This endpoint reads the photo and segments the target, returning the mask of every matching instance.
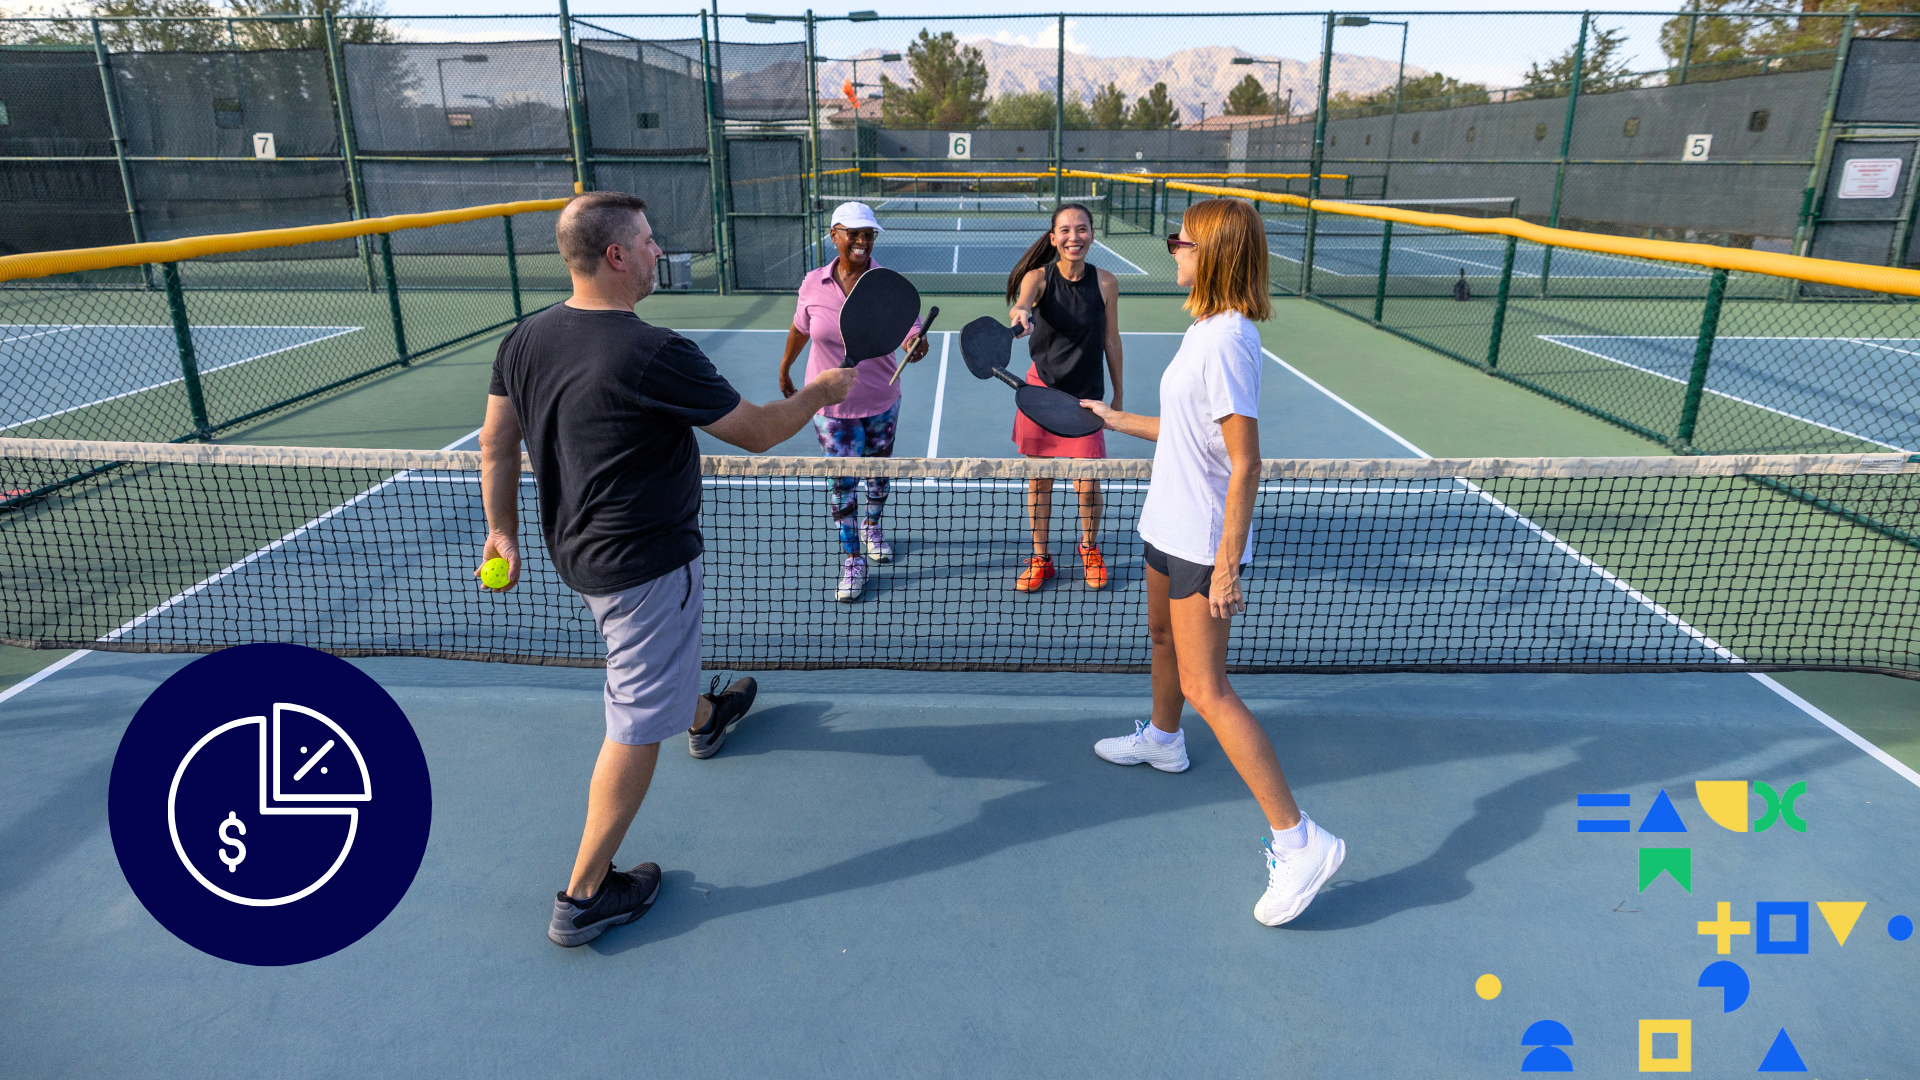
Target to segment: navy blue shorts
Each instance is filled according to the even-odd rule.
[[[1169,600],[1178,600],[1197,593],[1202,596],[1210,596],[1210,583],[1214,570],[1214,566],[1197,564],[1171,556],[1147,543],[1145,547],[1145,561],[1149,567],[1169,578]]]

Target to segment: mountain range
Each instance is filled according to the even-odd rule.
[[[1068,95],[1086,101],[1111,82],[1132,102],[1147,94],[1156,83],[1165,82],[1186,123],[1219,114],[1231,88],[1251,73],[1272,93],[1275,61],[1279,64],[1280,94],[1291,91],[1295,114],[1310,112],[1317,93],[1318,59],[1306,61],[1270,56],[1255,56],[1262,64],[1232,65],[1232,58],[1255,55],[1228,46],[1205,46],[1181,50],[1162,58],[1093,56],[1069,51],[1065,58],[1065,87]],[[1054,91],[1057,55],[1053,49],[1009,44],[983,39],[965,43],[981,51],[989,73],[989,96]],[[1334,53],[1329,82],[1331,92],[1369,93],[1393,86],[1398,69],[1394,60]],[[860,82],[877,84],[882,73],[896,83],[907,84],[912,74],[906,61],[880,63],[881,49],[857,53]],[[823,97],[832,96],[853,74],[854,65],[840,61],[821,64],[818,77]],[[1409,65],[1404,72],[1409,79],[1428,74],[1425,70]]]

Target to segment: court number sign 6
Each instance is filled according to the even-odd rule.
[[[972,133],[950,133],[948,137],[948,147],[947,158],[954,160],[970,160]]]

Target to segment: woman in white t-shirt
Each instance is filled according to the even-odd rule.
[[[1300,915],[1344,860],[1345,844],[1299,811],[1265,730],[1231,687],[1225,669],[1232,616],[1246,610],[1240,570],[1252,557],[1251,525],[1260,472],[1258,410],[1264,352],[1254,322],[1269,319],[1267,244],[1262,221],[1250,205],[1236,200],[1216,199],[1193,204],[1167,248],[1177,264],[1177,282],[1191,291],[1185,308],[1197,318],[1160,381],[1161,417],[1116,412],[1097,400],[1081,401],[1111,429],[1156,442],[1152,478],[1137,526],[1146,546],[1149,635],[1152,643],[1152,722],[1137,724],[1134,734],[1096,742],[1095,753],[1114,764],[1149,764],[1162,772],[1182,772],[1189,766],[1179,722],[1183,705],[1190,702],[1208,725],[1258,802],[1274,833],[1268,849],[1269,887],[1255,906],[1255,917],[1266,925],[1280,925]]]

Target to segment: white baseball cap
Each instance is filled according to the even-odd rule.
[[[851,201],[840,204],[833,213],[829,227],[870,228],[878,232],[885,232],[884,228],[879,225],[870,206],[862,202]]]

